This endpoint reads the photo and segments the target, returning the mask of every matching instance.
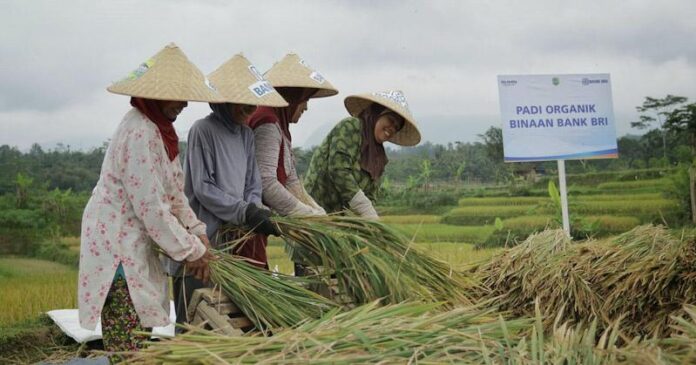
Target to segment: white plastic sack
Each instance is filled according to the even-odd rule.
[[[102,338],[101,325],[99,321],[94,331],[87,330],[81,327],[79,323],[78,309],[64,309],[62,310],[53,310],[46,313],[66,335],[72,338],[79,343],[84,343]],[[175,329],[176,315],[173,301],[170,301],[170,324],[164,327],[154,327],[152,333],[152,338],[161,337],[175,337]]]

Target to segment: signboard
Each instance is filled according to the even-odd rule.
[[[615,122],[612,104],[611,83],[609,74],[570,74],[568,75],[498,75],[498,83],[501,113],[503,128],[504,160],[508,162],[602,158],[618,158]]]

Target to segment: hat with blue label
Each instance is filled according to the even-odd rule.
[[[264,75],[267,80],[275,87],[292,87],[316,89],[317,90],[310,98],[326,97],[338,94],[338,90],[321,74],[315,70],[303,59],[293,52],[286,55],[283,59],[273,65]]]
[[[114,83],[107,88],[108,92],[136,97],[159,100],[213,102],[223,102],[224,100],[200,70],[192,63],[188,59],[181,49],[172,42],[131,72],[124,78]]]
[[[346,97],[344,101],[345,107],[352,116],[357,117],[369,106],[373,103],[379,104],[400,115],[405,121],[404,126],[388,141],[398,145],[405,146],[413,146],[418,144],[421,139],[421,134],[415,120],[412,115],[405,97],[402,91],[396,90],[390,90],[386,91],[353,95]]]
[[[263,76],[251,62],[241,54],[237,54],[207,76],[208,78],[225,100],[225,102],[231,103],[275,107],[283,107],[289,105],[269,82]]]

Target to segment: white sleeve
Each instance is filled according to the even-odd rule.
[[[146,126],[141,126],[130,130],[131,136],[125,139],[125,145],[120,152],[118,159],[122,181],[138,219],[143,222],[149,236],[168,256],[177,261],[195,261],[205,253],[206,248],[196,235],[189,233],[172,211],[173,195],[165,189],[162,181],[165,171],[163,164],[168,162],[168,156],[163,155],[162,141],[160,136],[154,131]]]

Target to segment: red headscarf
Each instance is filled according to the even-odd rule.
[[[179,152],[178,145],[178,136],[173,126],[174,121],[167,118],[162,112],[159,105],[159,101],[151,99],[132,97],[130,102],[132,106],[136,108],[158,127],[159,131],[170,161],[173,161],[177,156]]]
[[[277,90],[289,104],[287,107],[276,108],[272,107],[258,107],[254,114],[247,120],[249,127],[253,129],[265,124],[272,123],[277,124],[287,139],[291,142],[291,136],[289,128],[293,116],[301,104],[309,99],[318,90],[311,88],[279,87]],[[281,138],[280,150],[279,154],[277,172],[277,179],[284,186],[287,181],[287,175],[284,165],[284,142]]]
[[[268,123],[274,123],[278,124],[284,135],[291,141],[291,135],[289,129],[289,125],[293,116],[300,105],[304,102],[308,101],[312,95],[318,90],[311,88],[285,87],[280,87],[276,89],[280,95],[290,104],[286,107],[275,108],[271,107],[259,107],[253,115],[248,120],[248,124],[253,130],[261,125]]]

